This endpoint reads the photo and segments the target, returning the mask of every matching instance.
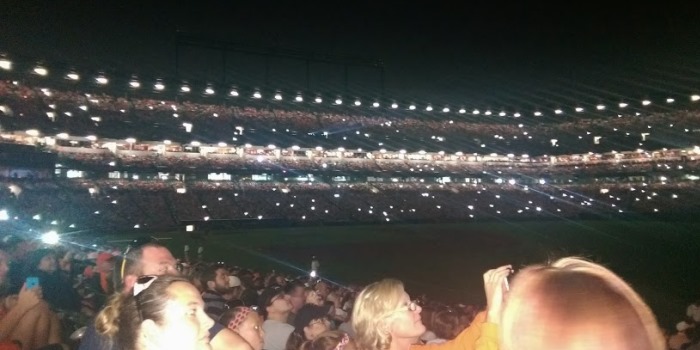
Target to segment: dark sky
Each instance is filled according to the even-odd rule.
[[[340,54],[367,57],[385,62],[385,94],[422,102],[477,104],[516,103],[542,104],[569,99],[599,100],[618,95],[639,98],[654,94],[675,93],[687,94],[700,86],[700,7],[689,1],[679,3],[659,2],[652,4],[603,2],[561,1],[556,3],[529,1],[500,2],[496,1],[426,1],[400,5],[364,1],[309,3],[267,1],[220,1],[209,3],[201,1],[179,6],[172,2],[50,1],[42,2],[5,0],[0,13],[0,51],[89,67],[138,72],[156,76],[175,76],[175,32],[179,30],[218,39],[267,47],[295,48],[311,52]],[[222,74],[221,58],[215,51],[190,48],[181,52],[180,68],[203,80],[218,80]],[[264,85],[264,58],[232,54],[226,70],[227,81],[240,80],[242,85]],[[298,61],[271,59],[269,88],[304,88],[304,65]],[[342,67],[319,64],[312,67],[312,90],[344,90]],[[379,91],[379,73],[368,68],[351,68],[349,72],[351,93],[372,95]]]

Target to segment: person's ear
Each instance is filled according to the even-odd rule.
[[[152,344],[160,335],[160,329],[153,320],[147,319],[141,323],[141,328],[139,334],[141,344]],[[146,348],[149,346],[143,346]]]
[[[125,275],[123,281],[124,291],[129,291],[133,290],[133,288],[138,278],[138,276],[132,275]]]

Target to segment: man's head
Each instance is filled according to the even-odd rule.
[[[288,296],[293,308],[292,307],[292,312],[295,313],[305,304],[305,291],[306,287],[301,281],[296,280],[289,283],[284,287],[285,293]]]
[[[315,290],[319,296],[321,296],[324,301],[330,292],[330,287],[328,283],[324,281],[321,281],[316,284],[315,289]]]
[[[220,294],[226,293],[230,291],[231,287],[229,287],[229,274],[226,268],[219,266],[214,266],[206,269],[202,275],[201,281],[205,285],[207,290],[214,291]]]
[[[142,246],[132,249],[127,253],[122,266],[123,274],[122,282],[124,292],[131,291],[135,283],[139,276],[148,275],[179,275],[176,265],[176,261],[168,249],[156,243],[149,243]]]
[[[263,291],[259,298],[259,311],[263,317],[268,318],[270,314],[288,314],[292,309],[292,304],[282,288],[278,286],[272,286]]]

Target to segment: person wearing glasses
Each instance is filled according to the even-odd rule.
[[[319,306],[308,304],[305,305],[299,310],[295,319],[294,330],[290,335],[286,343],[285,350],[300,350],[301,346],[304,342],[313,340],[319,335],[331,329],[331,322],[329,318],[329,314],[330,308],[326,306]]]
[[[254,350],[262,350],[264,346],[264,341],[265,333],[262,327],[263,323],[263,319],[257,312],[257,307],[237,307],[227,310],[223,313],[219,322],[238,334],[249,343]]]
[[[369,285],[363,289],[356,299],[352,316],[352,322],[355,333],[354,339],[358,350],[448,350],[497,349],[497,328],[494,323],[496,314],[483,312],[478,315],[469,327],[460,333],[455,339],[441,344],[425,345],[416,345],[420,336],[425,333],[426,328],[421,319],[421,308],[417,302],[411,300],[405,290],[402,282],[395,279],[385,279]],[[484,278],[488,307],[495,303],[494,299],[502,299],[502,289],[496,287],[504,284],[506,278],[512,269],[507,265],[486,272]]]
[[[204,303],[197,289],[185,278],[166,275],[163,276],[143,276],[138,278],[131,293],[120,293],[111,298],[108,304],[98,315],[95,322],[97,331],[109,337],[119,349],[128,350],[157,349],[206,350],[211,349],[209,342],[209,330],[215,322],[204,313]]]
[[[116,265],[120,270],[114,275],[122,278],[116,282],[122,286],[122,294],[131,294],[139,276],[149,275],[160,276],[179,276],[175,259],[167,248],[154,242],[148,242],[128,249],[121,262]],[[209,330],[212,350],[250,350],[251,346],[237,334],[218,324],[214,324]],[[95,323],[91,323],[85,332],[80,344],[79,350],[110,350],[117,349],[109,337],[96,331]]]

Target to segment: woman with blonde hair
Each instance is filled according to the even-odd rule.
[[[420,313],[422,309],[416,302],[412,301],[404,289],[403,283],[395,279],[386,279],[369,285],[356,298],[352,316],[353,326],[356,333],[354,339],[358,350],[459,350],[482,349],[497,349],[496,345],[497,330],[494,325],[487,321],[485,312],[480,313],[468,328],[461,332],[455,339],[441,344],[427,345],[415,345],[421,335],[425,332],[426,328],[422,322]],[[510,271],[510,266],[503,266],[497,269],[489,270],[484,276],[486,293],[489,305],[496,290],[496,285],[501,284]]]
[[[559,259],[552,264],[531,266],[521,270],[514,279],[500,318],[500,332],[501,348],[506,350],[585,349],[608,349],[661,350],[665,349],[664,339],[652,312],[642,299],[629,285],[613,272],[602,266],[576,257]]]

